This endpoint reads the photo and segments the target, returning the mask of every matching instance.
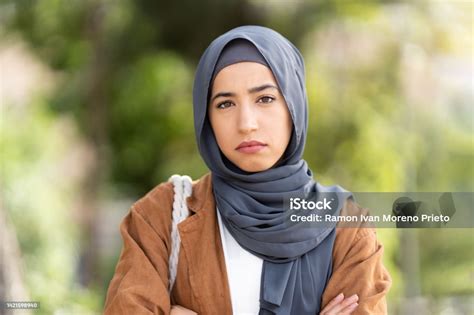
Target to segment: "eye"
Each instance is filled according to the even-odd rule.
[[[222,102],[216,105],[216,108],[220,109],[224,109],[229,107],[233,104],[229,101],[225,101],[223,102]]]
[[[260,103],[264,103],[266,104],[271,103],[276,99],[273,97],[268,96],[264,96],[262,97],[257,101]]]

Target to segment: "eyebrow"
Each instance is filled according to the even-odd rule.
[[[279,90],[278,87],[272,84],[265,84],[260,86],[259,86],[248,89],[248,92],[251,93],[255,93],[268,89],[274,89]],[[216,98],[221,97],[230,97],[235,96],[235,93],[229,92],[220,92],[218,93],[212,97],[211,102],[212,103]]]

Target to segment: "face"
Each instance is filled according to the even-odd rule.
[[[253,62],[241,62],[223,68],[215,78],[208,107],[208,117],[220,149],[227,158],[242,170],[249,172],[257,172],[269,169],[281,158],[290,140],[292,128],[292,120],[287,106],[270,69],[261,64]]]

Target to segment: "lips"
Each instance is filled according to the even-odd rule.
[[[239,144],[236,148],[237,151],[244,153],[255,153],[261,150],[268,145],[265,145],[267,144],[257,141],[254,140],[250,141],[245,141]]]

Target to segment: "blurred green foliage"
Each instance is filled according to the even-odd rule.
[[[121,199],[135,200],[174,173],[187,174],[196,179],[207,171],[195,146],[192,113],[192,79],[199,56],[212,39],[235,26],[243,24],[263,24],[281,32],[301,48],[307,67],[307,85],[310,104],[310,125],[305,156],[317,179],[324,184],[338,183],[351,191],[401,191],[405,190],[448,191],[474,191],[474,154],[472,110],[472,89],[465,94],[444,88],[443,72],[437,72],[437,56],[452,56],[461,60],[472,58],[472,16],[461,14],[473,6],[460,3],[448,5],[420,1],[416,3],[399,1],[374,2],[320,1],[275,2],[257,1],[112,1],[2,0],[0,4],[3,42],[19,39],[27,43],[30,49],[54,74],[55,87],[51,92],[34,95],[25,107],[3,103],[0,142],[2,150],[2,183],[5,206],[15,225],[26,265],[25,278],[33,298],[43,303],[39,314],[52,314],[56,309],[68,314],[100,313],[117,254],[101,257],[100,277],[88,287],[80,287],[77,280],[80,241],[84,236],[71,209],[77,207],[82,164],[87,164],[87,148],[95,148],[101,161],[100,194],[103,201]],[[419,230],[422,294],[430,296],[473,294],[472,269],[474,243],[471,230]],[[399,253],[398,230],[380,230],[379,237],[385,246],[385,263],[395,281],[388,301],[394,310],[404,289]],[[457,21],[457,29],[440,17],[441,11]]]

